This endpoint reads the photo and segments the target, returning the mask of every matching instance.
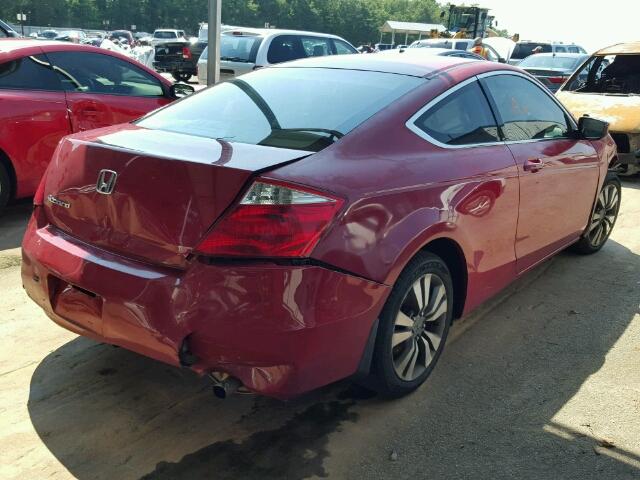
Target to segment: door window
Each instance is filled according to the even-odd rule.
[[[61,90],[61,85],[46,57],[42,55],[33,55],[24,57],[11,61],[0,63],[0,89],[41,90],[57,91]]]
[[[308,37],[302,37],[301,41],[307,57],[317,57],[326,56],[331,54],[331,49],[330,40],[326,38]]]
[[[496,75],[483,79],[483,83],[495,103],[503,132],[506,141],[521,141],[541,139],[566,138],[569,134],[570,128],[565,112],[539,87],[525,78],[513,75]]]
[[[299,36],[289,35],[282,35],[274,38],[270,45],[267,57],[268,62],[272,64],[280,63],[306,57],[306,53]]]
[[[83,52],[55,52],[47,54],[60,76],[61,83],[66,91],[74,92],[149,97],[158,97],[164,94],[162,86],[158,80],[133,64],[109,55]]]
[[[496,142],[500,140],[495,120],[485,96],[477,81],[473,82],[455,91],[419,116],[414,124],[418,129],[437,141],[447,145],[466,145]]]
[[[352,54],[357,53],[353,48],[345,42],[344,42],[340,40],[333,39],[333,41],[335,48],[336,54],[340,55],[345,54]]]

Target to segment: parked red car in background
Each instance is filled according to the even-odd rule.
[[[131,59],[117,53],[92,47],[65,43],[15,39],[2,39],[0,43],[0,209],[11,199],[32,196],[59,140],[65,135],[133,120],[172,101],[178,94],[170,81]],[[193,91],[192,87],[184,85],[182,93]]]
[[[223,397],[241,384],[253,392],[286,398],[352,375],[369,375],[375,388],[391,396],[406,395],[426,380],[442,352],[452,320],[470,311],[518,277],[553,254],[571,245],[581,253],[597,253],[611,233],[620,205],[620,182],[606,170],[616,151],[605,122],[585,117],[576,122],[545,87],[519,69],[498,63],[435,56],[347,55],[304,60],[263,69],[212,87],[133,123],[70,136],[61,141],[34,202],[36,206],[23,242],[22,282],[28,294],[54,321],[74,332],[202,373],[215,373],[217,393]]]

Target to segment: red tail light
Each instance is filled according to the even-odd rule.
[[[189,47],[183,47],[182,51],[182,55],[184,59],[191,59],[192,57],[191,51],[190,51]]]
[[[556,84],[563,84],[566,79],[566,77],[548,77],[548,79],[551,83]]]
[[[196,250],[200,253],[215,256],[274,257],[305,257],[312,251],[326,228],[334,218],[343,204],[342,200],[325,194],[297,186],[262,180],[254,183],[241,202],[215,225]]]

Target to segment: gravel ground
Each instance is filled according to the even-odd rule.
[[[544,479],[640,479],[640,219],[640,179],[625,182],[621,215],[611,240],[599,254],[586,258],[564,252],[525,276],[497,298],[454,327],[447,349],[430,380],[417,393],[397,401],[384,401],[344,381],[286,403],[259,397],[239,396],[223,402],[213,398],[206,382],[189,372],[172,368],[123,350],[78,337],[54,325],[22,292],[19,273],[19,246],[30,205],[14,205],[1,219],[0,230],[0,333],[4,346],[0,354],[0,479],[76,478],[87,479],[185,478],[333,478]]]

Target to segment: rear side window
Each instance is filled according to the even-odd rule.
[[[563,46],[556,46],[555,48],[555,52],[560,53],[567,53],[567,48]]]
[[[82,52],[55,52],[47,55],[60,75],[60,79],[66,91],[86,93],[121,95],[144,97],[158,97],[164,94],[161,84],[158,80],[133,64],[108,55]]]
[[[176,32],[158,31],[154,33],[154,38],[165,39],[175,39],[176,37]]]
[[[330,39],[326,38],[308,37],[302,37],[301,40],[305,53],[307,57],[317,57],[326,56],[331,54],[331,48]]]
[[[542,89],[527,79],[513,75],[495,75],[482,80],[495,103],[501,122],[502,129],[506,141],[519,141],[561,138],[567,137],[570,129],[565,113]]]
[[[0,89],[39,90],[58,91],[62,89],[58,79],[47,59],[44,55],[33,55],[6,62],[0,64]]]
[[[269,47],[267,58],[268,62],[272,64],[280,63],[306,57],[306,54],[301,42],[300,37],[291,35],[282,35],[274,38]]]
[[[511,56],[512,59],[522,59],[527,57],[533,54],[534,49],[539,46],[543,49],[541,53],[548,53],[552,52],[552,44],[536,43],[517,43],[515,47]]]
[[[340,40],[333,39],[332,41],[333,41],[335,48],[336,54],[340,55],[345,54],[353,54],[358,52],[352,47],[345,42]]]
[[[495,120],[485,96],[477,82],[473,82],[451,93],[435,105],[424,112],[415,120],[414,125],[421,131],[442,144],[454,146],[488,143],[499,141],[498,129]]]

